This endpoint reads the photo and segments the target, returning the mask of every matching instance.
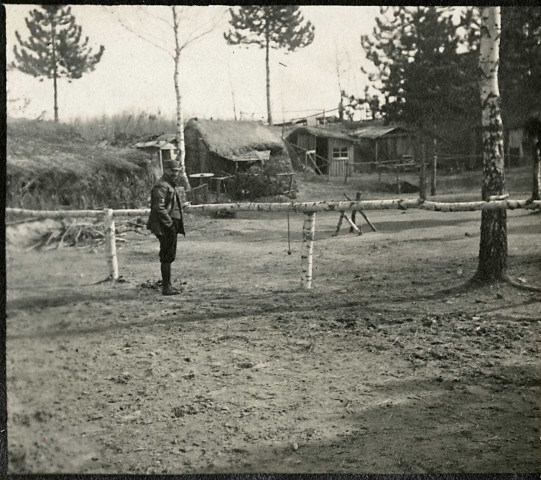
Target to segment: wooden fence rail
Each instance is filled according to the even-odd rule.
[[[301,251],[302,286],[310,290],[312,282],[313,248],[315,229],[315,212],[334,211],[338,212],[370,210],[393,209],[405,210],[411,208],[442,212],[457,212],[500,209],[541,209],[541,201],[500,199],[490,201],[462,202],[449,203],[428,201],[420,199],[401,199],[358,201],[332,201],[276,203],[235,203],[194,205],[188,204],[183,207],[185,212],[227,212],[246,211],[269,212],[293,212],[305,214]],[[150,213],[150,209],[129,209],[113,210],[107,208],[103,210],[70,210],[60,211],[28,210],[17,208],[6,208],[6,214],[26,218],[103,218],[106,232],[106,252],[109,274],[108,278],[113,281],[119,278],[116,250],[115,228],[114,217],[124,217],[145,216]]]

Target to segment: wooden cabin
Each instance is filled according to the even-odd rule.
[[[370,125],[351,130],[350,135],[356,140],[355,159],[356,163],[361,164],[372,162],[376,165],[381,164],[403,163],[406,159],[408,161],[414,159],[415,139],[416,135],[413,131],[403,127],[378,125]]]
[[[354,158],[354,150],[355,140],[348,134],[328,128],[306,126],[302,126],[292,130],[287,136],[287,140],[294,149],[298,157],[304,160],[305,165],[315,170],[317,174],[326,175],[333,177],[344,177],[346,173],[346,169],[352,165]]]

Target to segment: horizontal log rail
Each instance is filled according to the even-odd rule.
[[[402,199],[359,201],[334,201],[275,203],[236,203],[195,205],[187,204],[183,207],[185,212],[225,212],[247,211],[268,212],[296,212],[305,214],[301,252],[302,283],[306,289],[310,289],[312,284],[312,257],[315,228],[315,212],[336,211],[343,215],[345,211],[355,211],[389,209],[396,209],[405,210],[412,208],[443,212],[475,211],[489,209],[541,209],[541,201],[501,199],[497,196],[493,201],[463,202],[449,203],[428,201],[419,199]],[[106,232],[106,255],[109,272],[108,278],[114,282],[119,278],[116,250],[115,226],[114,217],[130,217],[148,215],[151,209],[127,209],[113,210],[108,208],[101,210],[62,210],[58,211],[36,210],[29,210],[7,207],[5,213],[24,218],[103,218]]]
[[[227,211],[290,212],[305,213],[329,211],[349,211],[395,209],[405,210],[410,208],[444,212],[452,212],[503,209],[541,209],[541,200],[514,200],[510,199],[491,201],[455,202],[439,202],[417,199],[390,199],[388,200],[337,201],[270,203],[238,202],[217,204],[203,204],[197,205],[185,204],[183,208],[184,212],[220,212]],[[7,207],[5,213],[24,218],[80,218],[84,217],[101,218],[104,214],[104,210],[30,210]],[[115,217],[130,217],[150,214],[150,209],[119,209],[114,211]]]

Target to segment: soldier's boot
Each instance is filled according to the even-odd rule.
[[[176,295],[182,293],[179,291],[172,287],[171,280],[171,263],[161,263],[162,285],[162,295]]]

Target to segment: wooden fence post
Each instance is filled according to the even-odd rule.
[[[433,143],[433,158],[431,186],[431,196],[435,196],[436,194],[436,190],[437,170],[437,161],[438,157],[437,152],[437,142],[436,138],[434,138]]]
[[[106,208],[104,211],[104,220],[106,237],[105,241],[107,261],[109,272],[109,278],[113,281],[117,280],[119,276],[118,273],[118,267],[116,251],[115,223],[114,221],[113,210]]]
[[[302,285],[307,289],[311,289],[312,283],[313,250],[313,244],[315,233],[315,212],[310,212],[305,214],[305,218],[303,226],[303,230],[301,251]]]
[[[426,156],[426,152],[424,140],[421,145],[421,161],[420,172],[419,191],[419,195],[422,200],[426,200],[426,162],[425,164]]]

